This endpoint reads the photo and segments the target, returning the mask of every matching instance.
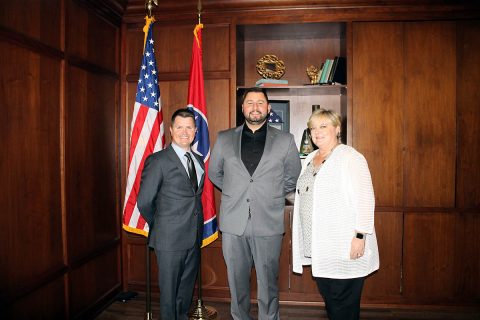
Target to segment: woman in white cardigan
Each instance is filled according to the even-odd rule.
[[[340,320],[359,319],[361,294],[365,277],[379,268],[379,257],[374,225],[374,209],[375,205],[374,194],[370,173],[364,156],[351,147],[340,143],[341,117],[333,111],[321,109],[313,113],[308,121],[313,143],[319,148],[307,156],[303,163],[302,171],[297,183],[292,232],[293,272],[303,273],[303,265],[311,265],[312,274],[317,283],[320,292],[324,300],[329,320]]]

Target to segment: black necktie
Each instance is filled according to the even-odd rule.
[[[188,152],[184,154],[187,158],[187,163],[188,173],[193,187],[196,192],[198,188],[197,176],[195,166],[192,159],[191,155]]]

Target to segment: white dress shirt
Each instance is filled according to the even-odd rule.
[[[172,146],[175,152],[178,156],[184,167],[187,173],[187,175],[189,174],[187,160],[185,156],[186,152],[185,150],[174,143],[172,141]],[[191,149],[190,151],[192,160],[193,160],[197,176],[197,183],[199,184],[204,173],[204,171],[201,166],[198,162],[197,158],[193,155],[193,151]]]

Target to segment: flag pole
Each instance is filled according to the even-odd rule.
[[[147,237],[146,244],[146,310],[144,319],[147,320],[153,320],[153,316],[151,308],[151,278],[150,280],[151,274],[150,252],[149,241],[149,237]]]
[[[211,320],[216,319],[217,315],[217,311],[212,307],[204,305],[202,300],[201,269],[201,249],[200,247],[199,258],[199,264],[197,276],[197,287],[198,297],[196,306],[192,309],[189,315],[189,320]]]
[[[202,281],[201,272],[202,274],[201,261],[202,249],[200,245],[199,259],[198,260],[197,285],[197,303],[195,307],[191,311],[189,316],[189,320],[211,320],[216,319],[217,315],[217,311],[212,307],[204,305],[202,299]],[[198,10],[198,25],[201,25],[201,15],[202,7],[201,0],[198,0],[197,8]],[[204,235],[199,234],[198,235],[202,240]]]
[[[151,272],[150,253],[149,240],[150,232],[149,235],[146,239],[146,277],[146,308],[144,320],[153,320],[153,316],[151,306]],[[151,19],[152,17],[152,10],[154,5],[158,6],[158,0],[146,0],[145,5],[148,12],[148,18]],[[145,43],[144,46],[145,49]]]

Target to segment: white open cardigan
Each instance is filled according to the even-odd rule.
[[[364,156],[348,145],[338,145],[315,176],[313,195],[312,230],[312,243],[311,258],[305,258],[303,251],[303,237],[299,212],[299,205],[298,188],[296,192],[292,230],[292,240],[293,272],[303,273],[303,265],[312,265],[312,273],[314,277],[321,277],[339,279],[347,279],[365,276],[379,268],[379,257],[376,236],[374,226],[374,212],[375,204],[374,193],[369,168]],[[366,234],[365,253],[361,258],[354,260],[350,259],[351,242],[356,231]],[[312,152],[304,161],[301,175],[308,164],[313,158],[316,152]]]

